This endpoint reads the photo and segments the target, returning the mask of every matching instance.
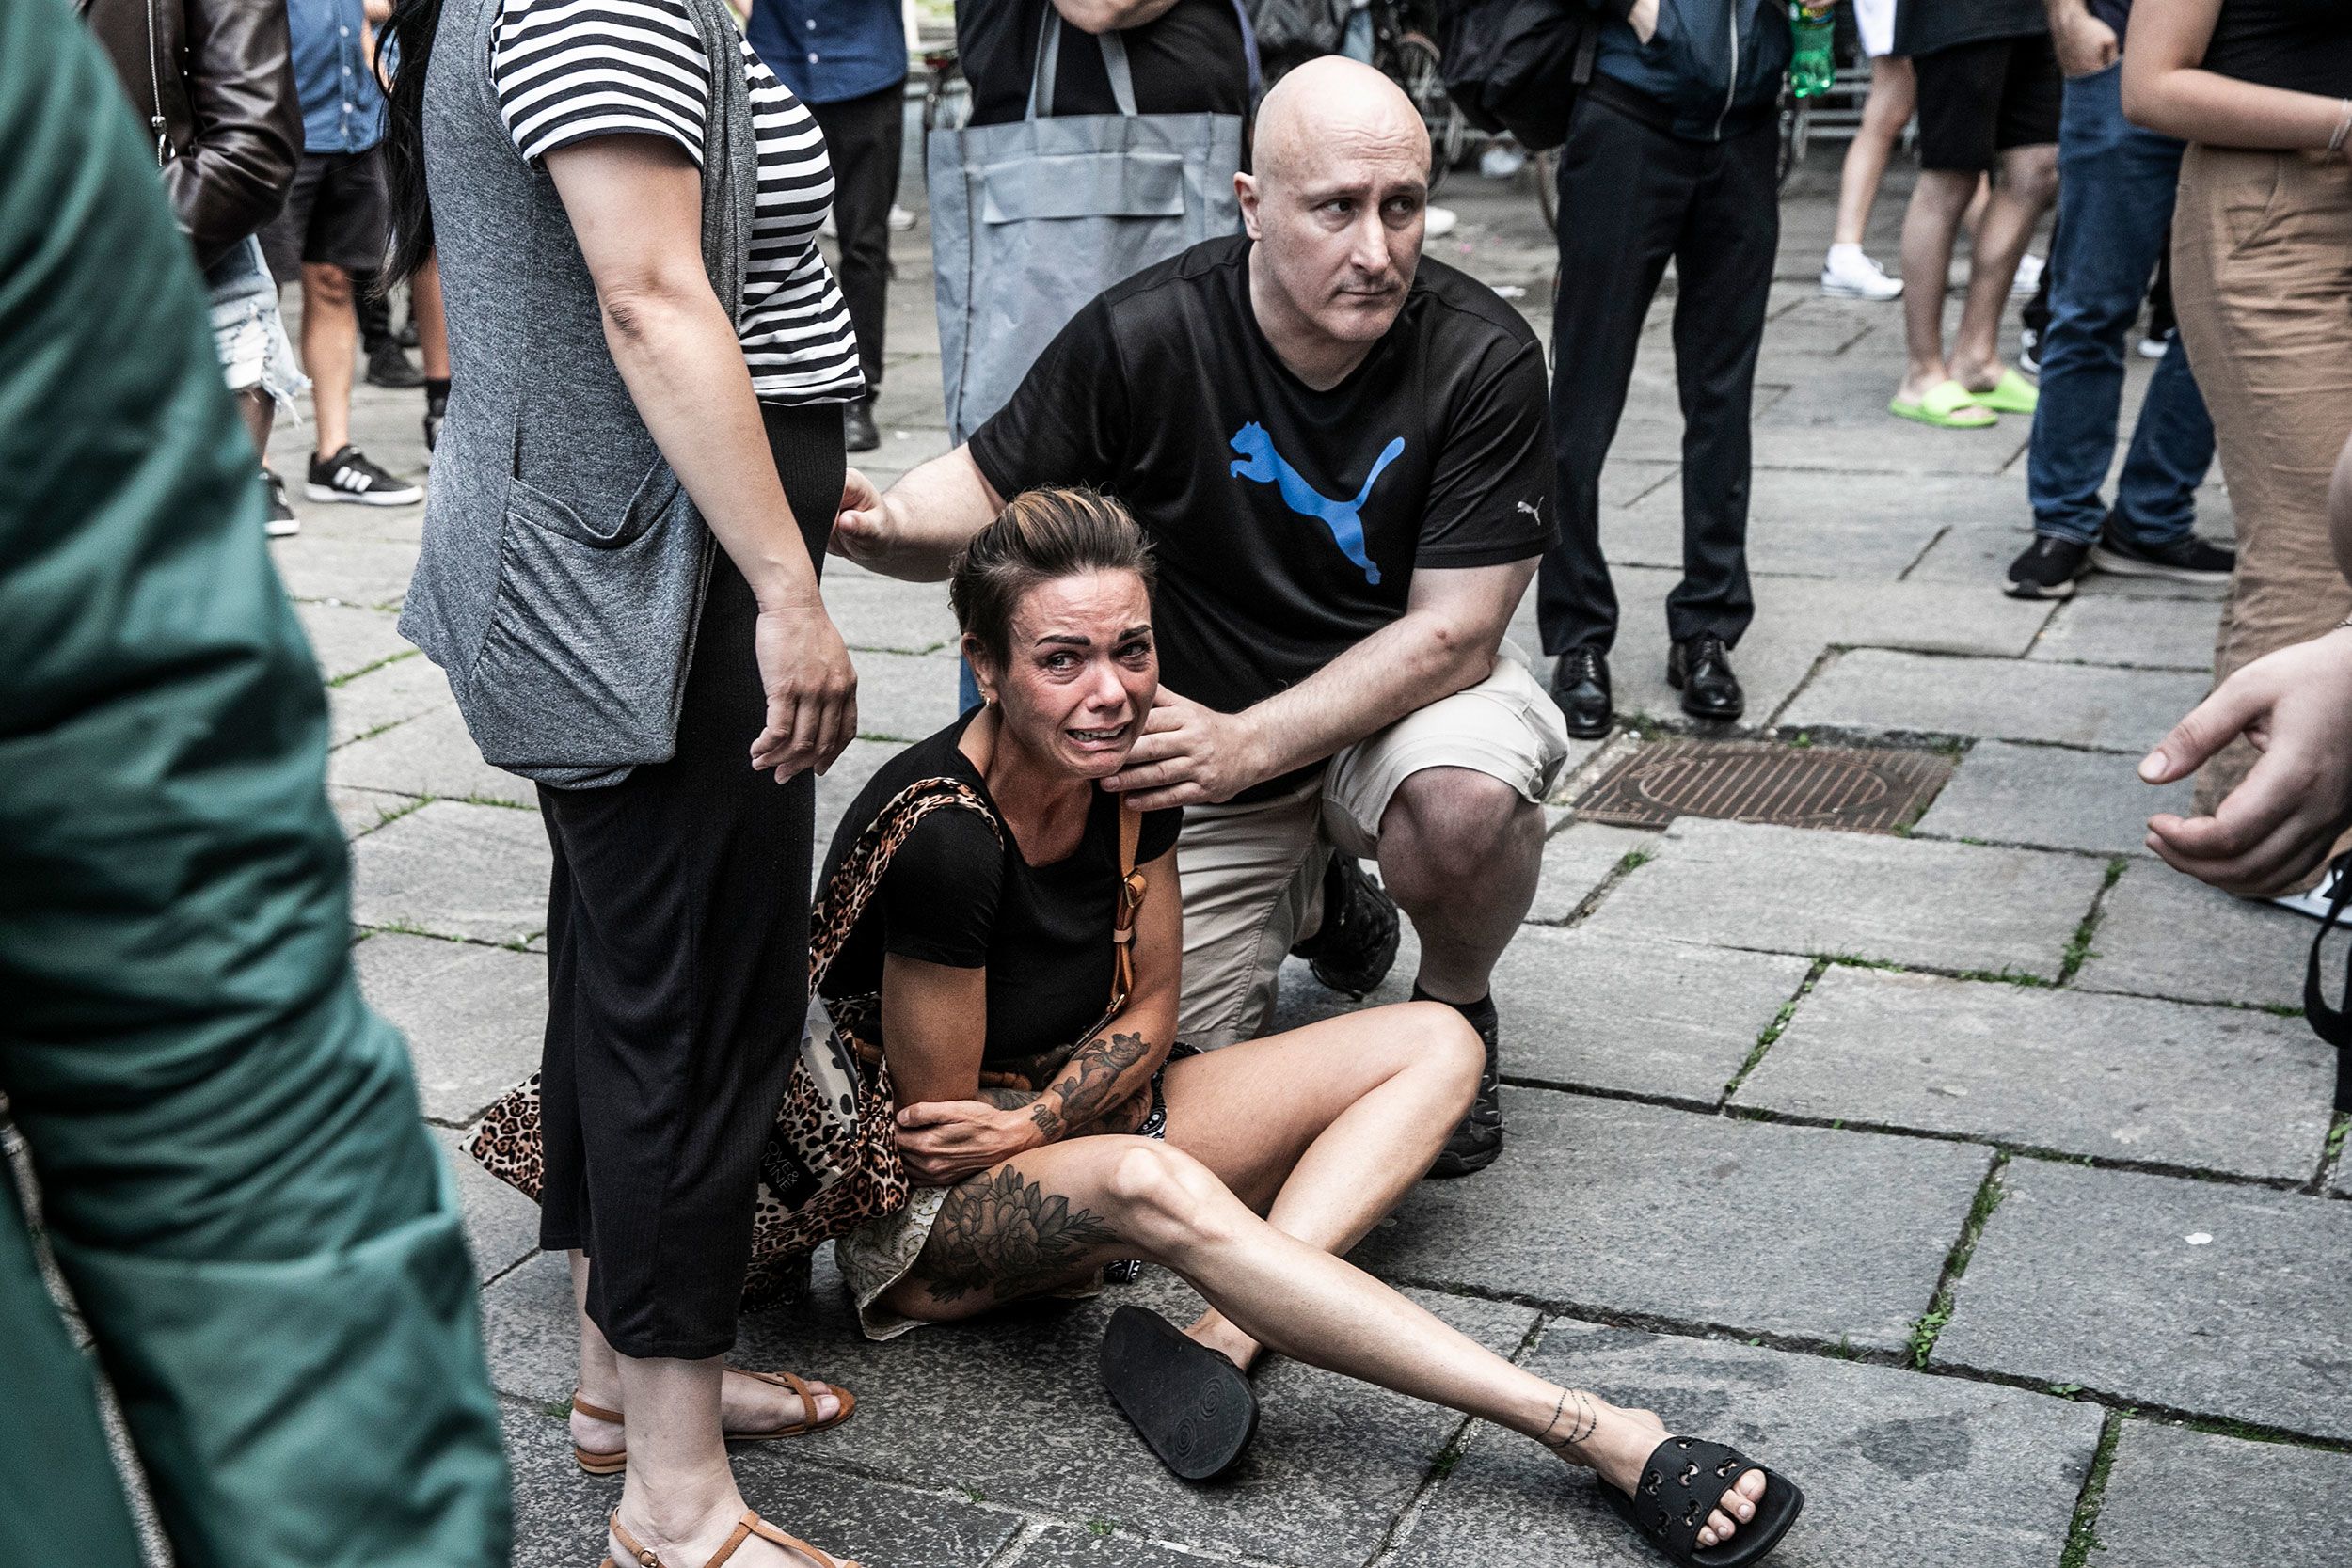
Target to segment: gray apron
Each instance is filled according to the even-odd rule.
[[[928,171],[946,419],[958,445],[1007,402],[1042,349],[1079,309],[1108,287],[1201,241],[1237,231],[1240,216],[1232,181],[1242,160],[1243,119],[1220,113],[1139,115],[1124,45],[1116,30],[1097,35],[1119,114],[1058,117],[1051,114],[1061,32],[1060,15],[1046,5],[1025,118],[1018,121],[931,133]]]

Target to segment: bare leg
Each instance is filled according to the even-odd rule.
[[[1484,1348],[1371,1275],[1260,1219],[1198,1159],[1151,1139],[1100,1135],[1048,1146],[965,1180],[950,1193],[914,1274],[885,1295],[887,1306],[908,1316],[946,1322],[1074,1280],[1114,1258],[1136,1254],[1178,1273],[1245,1335],[1279,1354],[1494,1422],[1538,1440],[1627,1492],[1665,1431],[1654,1415],[1618,1409],[1595,1396],[1551,1385]],[[1724,1495],[1700,1539],[1709,1545],[1730,1534],[1762,1495],[1762,1477],[1750,1474]]]
[[[2056,197],[2058,179],[2057,147],[2046,144],[2010,149],[2002,154],[2002,173],[1978,232],[1972,255],[1969,289],[1950,358],[1950,373],[1973,390],[1990,390],[2004,371],[1997,337],[2012,282],[2034,229]]]
[[[303,262],[301,273],[303,294],[301,350],[305,370],[311,379],[318,456],[326,457],[341,450],[349,440],[349,412],[357,354],[358,322],[351,277],[344,269],[330,264]]]
[[[424,375],[431,380],[447,380],[450,376],[448,337],[437,255],[428,255],[410,280],[412,316],[417,325]]]
[[[591,1263],[583,1253],[569,1252],[580,1338],[580,1393],[587,1402],[628,1415],[625,1441],[630,1456],[619,1510],[624,1525],[640,1542],[680,1568],[704,1562],[719,1548],[747,1508],[728,1465],[723,1433],[726,1425],[771,1426],[800,1419],[801,1402],[787,1391],[746,1377],[726,1377],[722,1357],[690,1361],[624,1356],[614,1352],[583,1309]],[[573,1440],[593,1452],[614,1452],[624,1446],[623,1427],[573,1411],[570,1420]],[[745,1543],[733,1560],[776,1568],[815,1568],[802,1555],[756,1539]],[[836,1412],[839,1401],[824,1394],[817,1401],[824,1417]],[[615,1538],[608,1545],[615,1562],[633,1561]],[[812,1394],[828,1386],[812,1381]]]
[[[1429,995],[1450,1002],[1470,1004],[1487,997],[1490,973],[1530,907],[1540,873],[1543,835],[1542,810],[1502,781],[1466,768],[1430,768],[1408,775],[1391,800],[1381,821],[1379,863],[1385,886],[1412,922],[1422,948],[1419,982]]]
[[[1922,170],[1907,209],[1902,237],[1901,261],[1906,286],[1903,297],[1908,364],[1898,396],[1914,402],[1950,375],[1945,358],[1942,327],[1945,298],[1957,228],[1979,179],[1968,171]]]
[[[1915,104],[1916,78],[1909,58],[1892,55],[1874,58],[1861,122],[1841,167],[1839,201],[1832,243],[1862,245],[1886,166]]]
[[[1168,1144],[1200,1161],[1240,1198],[1285,1234],[1333,1255],[1344,1255],[1397,1203],[1435,1158],[1476,1093],[1484,1052],[1476,1032],[1451,1007],[1418,1002],[1359,1012],[1172,1064],[1167,1072]],[[1214,1309],[1185,1331],[1247,1370],[1261,1347]]]

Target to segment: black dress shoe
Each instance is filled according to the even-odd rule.
[[[880,436],[872,412],[874,399],[866,397],[844,405],[845,442],[848,452],[862,452],[876,450],[881,444]]]
[[[1721,639],[1710,634],[1703,634],[1671,645],[1667,670],[1668,683],[1682,692],[1681,707],[1693,718],[1725,721],[1736,720],[1744,713],[1744,697],[1739,682],[1728,663],[1727,649]]]
[[[1550,693],[1564,714],[1568,734],[1581,740],[1606,736],[1614,719],[1610,678],[1605,657],[1597,647],[1588,645],[1575,648],[1560,656],[1552,676]]]
[[[367,353],[365,378],[370,385],[392,388],[412,388],[421,387],[426,379],[422,372],[409,359],[395,339],[386,338]]]

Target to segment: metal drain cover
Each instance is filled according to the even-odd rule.
[[[1636,827],[1661,827],[1679,816],[1861,832],[1886,832],[1913,818],[1948,779],[1955,762],[1936,752],[1791,746],[1762,742],[1678,739],[1645,744],[1602,777],[1574,806],[1582,819]]]

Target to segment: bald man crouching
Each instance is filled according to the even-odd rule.
[[[1187,807],[1178,854],[1184,911],[1183,1038],[1211,1048],[1264,1032],[1283,956],[1328,923],[1322,973],[1352,990],[1376,985],[1394,949],[1394,913],[1356,865],[1370,857],[1420,939],[1416,995],[1452,1004],[1481,1030],[1488,1053],[1481,1094],[1431,1174],[1464,1175],[1492,1163],[1502,1144],[1491,971],[1531,903],[1541,860],[1541,799],[1558,780],[1569,745],[1562,716],[1502,634],[1554,532],[1544,356],[1530,327],[1486,285],[1421,255],[1430,149],[1419,113],[1385,76],[1335,56],[1295,70],[1266,97],[1257,120],[1256,172],[1236,177],[1247,234],[1205,242],[1104,292],[1048,345],[1010,402],[962,447],[907,474],[885,497],[852,470],[832,540],[836,553],[901,578],[944,578],[956,549],[1023,489],[1089,483],[1124,500],[1153,543],[1160,695],[1112,787],[1141,808]]]

